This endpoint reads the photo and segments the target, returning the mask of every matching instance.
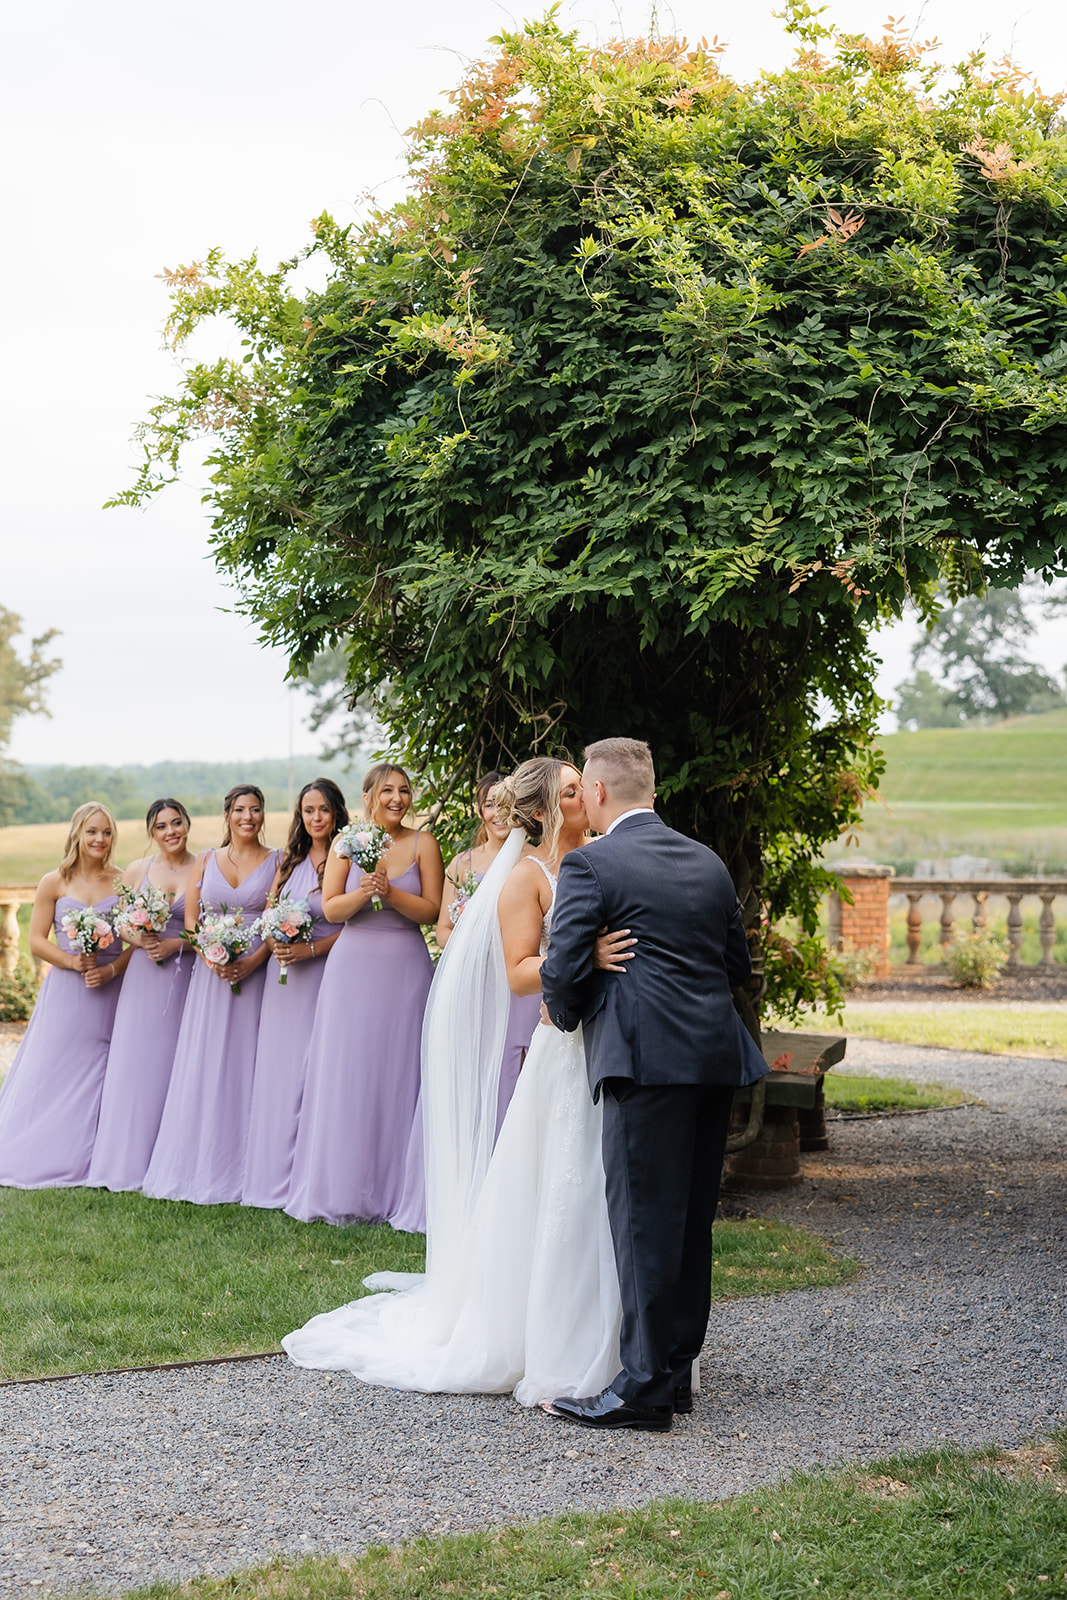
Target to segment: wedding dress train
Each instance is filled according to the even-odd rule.
[[[492,1062],[498,1072],[508,993],[501,994],[502,956],[494,929],[499,888],[522,844],[507,845],[449,940],[427,1013],[423,1083],[427,1144],[428,1254],[426,1275],[378,1274],[365,1282],[381,1292],[317,1316],[281,1341],[290,1358],[300,1366],[349,1371],[366,1382],[418,1391],[513,1393],[524,1406],[557,1396],[595,1395],[619,1372],[620,1297],[604,1193],[600,1108],[589,1095],[580,1030],[568,1036],[543,1023],[536,1031],[494,1149],[487,1141],[496,1126]],[[460,987],[450,1010],[446,991],[459,977]]]

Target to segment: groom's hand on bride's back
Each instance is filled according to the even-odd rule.
[[[595,946],[593,964],[596,969],[609,972],[626,972],[626,964],[633,959],[634,953],[633,947],[638,943],[636,937],[631,937],[629,928],[609,932],[606,926],[600,929]]]

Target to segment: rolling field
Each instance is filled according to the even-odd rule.
[[[35,884],[44,873],[59,863],[68,830],[66,822],[13,826],[0,829],[0,885]],[[118,842],[113,858],[122,867],[150,851],[143,822],[135,819],[118,822]],[[221,818],[213,816],[194,817],[189,847],[195,851],[217,844],[222,836]],[[282,846],[287,835],[288,812],[269,812],[267,816],[266,839],[271,846]]]
[[[1067,709],[981,728],[933,729],[887,735],[881,740],[887,762],[880,799],[866,806],[857,854],[905,868],[919,858],[946,859],[961,855],[987,857],[1029,872],[1067,873]],[[848,853],[838,844],[826,851],[829,859],[839,860]]]

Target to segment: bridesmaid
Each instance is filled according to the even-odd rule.
[[[158,852],[130,863],[123,880],[134,891],[151,884],[172,899],[171,915],[163,934],[137,933],[118,1004],[107,1062],[96,1141],[86,1183],[117,1191],[140,1189],[154,1145],[168,1088],[185,1001],[194,962],[182,945],[186,891],[195,860],[188,848],[190,816],[181,801],[167,797],[153,802],[146,815],[146,829]]]
[[[41,878],[29,923],[31,953],[54,968],[40,990],[27,1031],[0,1093],[0,1183],[25,1188],[84,1184],[92,1153],[111,1032],[128,954],[116,935],[94,954],[79,954],[62,928],[62,917],[66,911],[92,908],[107,922],[117,903],[116,884],[120,874],[110,861],[117,834],[114,818],[106,805],[90,801],[74,811],[61,865]]]
[[[367,772],[363,790],[365,816],[388,832],[391,845],[375,873],[368,874],[331,851],[323,879],[323,913],[329,920],[345,924],[325,969],[309,1050],[307,1075],[286,1211],[302,1220],[381,1221],[393,1214],[401,1197],[406,1154],[418,1096],[422,1016],[433,968],[420,925],[437,921],[443,886],[443,863],[435,839],[404,824],[414,798],[406,772],[385,762]]]
[[[342,931],[322,917],[322,878],[332,840],[349,819],[344,797],[337,785],[326,777],[306,784],[298,797],[285,850],[269,893],[272,902],[283,892],[290,899],[307,899],[314,922],[309,941],[287,945],[267,941],[276,962],[288,975],[284,986],[268,965],[259,1026],[242,1203],[265,1208],[282,1207],[287,1199],[309,1044],[326,958]]]
[[[269,951],[257,939],[250,950],[232,963],[215,965],[198,956],[190,983],[159,1131],[142,1187],[147,1196],[211,1204],[240,1201],[259,1016]],[[220,847],[197,856],[186,894],[185,927],[192,932],[203,913],[240,912],[249,923],[263,911],[280,852],[268,849],[262,839],[266,807],[261,789],[242,783],[230,789],[224,800],[225,833]],[[230,984],[240,983],[240,995],[232,994]]]
[[[457,894],[470,873],[480,883],[508,836],[510,829],[497,818],[496,791],[504,776],[494,770],[480,780],[475,791],[475,810],[481,825],[471,848],[453,859],[446,872],[444,897],[437,929],[437,942],[443,950],[462,911],[462,901],[456,906]],[[540,997],[536,995],[513,995],[500,1075],[496,1129],[498,1135],[523,1063],[540,1018]]]

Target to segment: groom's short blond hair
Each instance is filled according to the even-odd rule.
[[[617,737],[600,740],[586,747],[584,751],[584,761],[587,769],[592,769],[591,776],[600,781],[614,802],[651,803],[655,792],[655,774],[651,750],[646,742],[627,738]]]

